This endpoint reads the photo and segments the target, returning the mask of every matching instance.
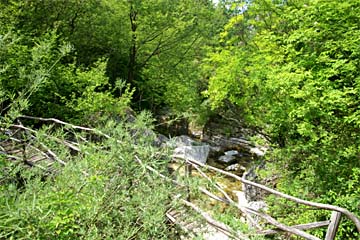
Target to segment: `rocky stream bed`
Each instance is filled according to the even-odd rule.
[[[219,126],[214,123],[208,130],[177,127],[167,136],[158,133],[158,138],[157,145],[170,147],[173,151],[173,157],[177,159],[187,160],[199,162],[208,166],[212,166],[246,179],[254,181],[257,177],[254,169],[261,167],[263,157],[268,149],[266,146],[259,146],[253,143],[242,135],[249,134],[249,130],[234,128],[233,135],[226,135],[217,130],[224,125]],[[227,195],[241,206],[250,206],[257,209],[266,208],[266,204],[261,199],[259,192],[249,186],[243,186],[240,182],[233,178],[225,175],[220,175],[210,171],[204,170],[204,173],[199,173],[196,169],[190,172],[192,176],[198,176],[205,173],[210,179],[216,179],[216,184],[225,191]],[[215,209],[219,212],[225,212],[228,206],[215,200],[211,200],[206,196],[202,198],[192,199],[192,202],[198,203],[207,202],[207,213],[213,214],[211,209]],[[208,240],[217,239],[230,239],[225,234],[213,229],[206,229],[204,238]],[[187,174],[185,165],[175,161],[169,164],[169,171],[175,172],[179,175],[183,175]],[[239,213],[239,221],[247,222],[243,216]]]

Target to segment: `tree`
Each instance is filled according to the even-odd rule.
[[[265,0],[251,3],[243,14],[235,15],[224,29],[222,36],[225,47],[210,55],[210,63],[216,67],[209,81],[208,95],[214,108],[221,107],[225,101],[230,101],[235,107],[240,108],[248,121],[254,125],[265,129],[277,146],[277,155],[273,155],[284,175],[283,183],[278,185],[289,193],[342,205],[355,211],[358,203],[355,196],[360,190],[352,184],[357,183],[359,164],[358,158],[360,138],[355,134],[359,131],[357,106],[359,88],[358,83],[359,67],[359,18],[356,14],[360,7],[358,1],[349,1],[342,3],[335,1],[288,1],[281,3]],[[355,238],[352,231],[343,229],[341,236],[348,239]],[[284,165],[288,171],[284,174]]]
[[[4,5],[4,20],[11,15],[11,21],[13,26],[24,34],[33,37],[38,37],[50,30],[56,30],[61,39],[69,42],[74,46],[77,66],[92,67],[101,58],[107,59],[107,75],[111,84],[115,86],[117,81],[125,80],[136,88],[134,99],[136,108],[144,108],[157,109],[167,106],[179,113],[185,109],[189,109],[188,105],[196,106],[202,101],[199,94],[201,86],[201,74],[200,67],[201,61],[206,51],[205,46],[210,43],[217,34],[224,21],[223,15],[210,0],[198,1],[184,0],[180,1],[158,0],[143,1],[133,0],[126,1],[100,0],[83,1],[77,0],[65,1],[15,1]],[[175,90],[180,92],[175,101],[171,100],[170,96]],[[114,91],[114,95],[121,93]],[[72,58],[67,60],[72,63]]]

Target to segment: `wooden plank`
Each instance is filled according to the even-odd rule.
[[[316,222],[306,224],[302,224],[290,226],[293,228],[295,228],[301,230],[305,230],[317,228],[328,226],[330,224],[330,220],[326,221]],[[272,229],[268,230],[258,231],[258,234],[265,235],[272,235],[281,232],[283,232],[279,229]]]
[[[337,231],[340,223],[342,213],[335,211],[333,211],[331,215],[330,223],[328,228],[327,231],[326,235],[325,240],[334,240],[336,236]]]

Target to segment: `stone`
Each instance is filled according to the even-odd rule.
[[[225,171],[237,171],[235,172],[240,171],[246,171],[246,168],[238,163],[234,164],[233,164],[225,168]]]
[[[211,146],[210,144],[210,157],[216,158],[215,157],[220,155],[221,153],[222,155],[222,151],[221,147],[217,146]]]
[[[169,138],[162,134],[158,134],[156,138],[153,143],[154,146],[158,147],[162,147],[168,143],[169,142]]]
[[[259,211],[266,211],[268,208],[267,204],[263,201],[253,201],[248,203],[248,207],[254,210]]]
[[[206,164],[210,149],[209,145],[204,145],[200,146],[180,146],[174,149],[173,157],[180,158],[186,160],[198,161],[199,162],[203,164]]]
[[[237,157],[241,157],[243,155],[241,154],[236,150],[230,150],[225,152],[224,151],[224,155],[219,157],[218,160],[219,162],[229,164],[235,162],[237,159]]]
[[[173,157],[182,158],[180,159],[188,160],[197,161],[203,164],[205,164],[209,155],[210,150],[210,146],[208,145],[194,140],[190,137],[185,135],[181,135],[173,138],[169,141],[171,147],[175,147],[173,154]]]
[[[263,198],[263,191],[260,190],[260,189],[250,185],[242,184],[244,190],[243,190],[246,194],[247,199],[250,201],[257,201]],[[259,182],[259,177],[257,173],[258,170],[266,168],[265,167],[265,161],[262,161],[260,164],[252,166],[248,171],[243,174],[243,178],[247,180],[249,180],[253,182]]]
[[[172,138],[169,143],[176,147],[185,146],[192,146],[199,145],[202,143],[199,143],[194,140],[190,137],[185,135],[180,135],[182,136],[177,136]]]
[[[233,192],[236,196],[238,199],[238,206],[241,207],[247,207],[248,205],[248,200],[247,200],[245,192],[241,191],[233,191]]]
[[[266,211],[268,208],[267,204],[263,201],[253,201],[249,202],[247,199],[246,193],[243,191],[233,191],[233,192],[236,196],[238,199],[238,206],[242,208],[248,208],[257,211]],[[251,216],[253,221],[255,221],[255,224],[252,223],[254,222],[248,222],[248,223],[250,227],[254,227],[260,225],[261,225],[261,218],[255,215],[250,213]]]
[[[250,153],[251,153],[257,156],[257,157],[261,157],[265,155],[265,151],[267,150],[263,150],[257,147],[252,147],[254,148],[250,148]]]
[[[224,163],[229,164],[235,161],[236,161],[236,157],[235,156],[227,155],[222,155],[224,156],[220,156],[218,159],[218,161]]]
[[[230,156],[234,156],[239,154],[240,153],[236,150],[232,150],[224,152],[225,155]]]

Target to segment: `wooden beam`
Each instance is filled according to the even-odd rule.
[[[301,230],[305,230],[317,228],[328,226],[330,224],[330,220],[326,221],[316,222],[306,224],[302,224],[290,226],[293,228],[295,228]],[[279,229],[270,229],[268,230],[258,231],[258,234],[265,235],[272,235],[283,231]]]
[[[330,223],[328,228],[327,231],[326,235],[325,240],[334,240],[340,223],[342,213],[335,211],[333,211],[331,215]]]
[[[260,217],[265,220],[269,223],[277,228],[295,235],[302,237],[307,240],[320,240],[320,238],[316,237],[301,230],[297,229],[293,227],[286,226],[286,225],[279,222],[272,217],[262,212],[257,211],[248,207],[246,207],[246,210],[250,213],[254,214]]]

